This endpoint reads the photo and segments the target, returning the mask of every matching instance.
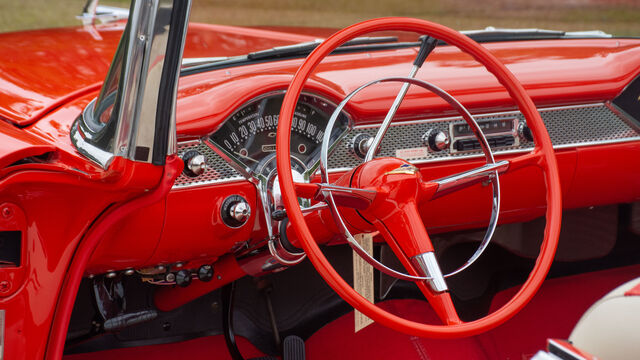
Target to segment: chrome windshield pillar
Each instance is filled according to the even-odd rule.
[[[113,157],[119,156],[135,161],[163,165],[167,154],[176,153],[175,112],[178,82],[190,8],[192,0],[134,0],[131,5],[129,19],[99,96],[89,104],[72,129],[71,138],[78,151],[104,168],[108,167]]]

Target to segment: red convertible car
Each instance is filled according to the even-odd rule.
[[[98,7],[90,0],[81,27],[0,34],[0,355],[0,359],[288,359],[635,359],[640,349],[640,39],[618,38],[601,32],[489,29],[461,33],[428,21],[409,18],[380,18],[359,23],[334,33],[325,29],[253,28],[188,23],[190,0],[133,0],[129,11]]]

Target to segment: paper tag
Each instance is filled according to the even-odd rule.
[[[374,301],[374,280],[373,267],[364,260],[354,251],[353,254],[353,269],[354,289],[361,295],[369,301],[373,303]],[[355,239],[367,253],[372,254],[373,252],[373,238],[372,234],[358,234],[354,236]],[[355,321],[355,333],[372,323],[374,321],[355,309],[354,319]]]

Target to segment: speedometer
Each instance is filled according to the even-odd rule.
[[[256,173],[267,175],[275,169],[276,134],[279,114],[284,96],[283,92],[269,94],[252,100],[244,105],[226,120],[218,130],[210,136],[211,141],[235,161],[239,162]],[[313,169],[319,158],[320,148],[328,120],[335,109],[336,105],[318,96],[309,94],[302,94],[297,104],[292,124],[291,149],[292,163],[294,167],[303,167],[298,172],[303,173],[308,169]],[[345,113],[339,115],[335,126],[331,131],[331,143],[335,142],[348,130],[349,120]]]

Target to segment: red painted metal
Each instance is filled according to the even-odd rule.
[[[111,227],[115,226],[129,215],[165,198],[183,167],[183,161],[175,156],[169,156],[166,162],[162,179],[154,189],[137,197],[132,200],[110,208],[92,225],[78,246],[72,259],[56,305],[54,319],[48,340],[46,352],[46,359],[61,359],[63,354],[66,335],[77,292],[86,267],[93,252],[102,240],[104,235]]]
[[[21,269],[0,268],[0,308],[6,310],[5,357],[12,359],[35,359],[44,357],[47,336],[55,328],[51,343],[59,348],[73,287],[70,277],[62,287],[70,265],[75,279],[83,274],[180,261],[209,263],[229,252],[236,243],[264,239],[266,231],[253,186],[244,181],[171,191],[167,197],[122,220],[117,227],[110,228],[82,270],[71,264],[82,238],[86,240],[91,224],[109,208],[153,187],[161,176],[160,169],[116,159],[108,171],[102,170],[77,153],[69,141],[69,128],[87,103],[95,97],[109,65],[124,25],[120,23],[96,26],[99,39],[83,28],[77,28],[0,34],[0,120],[0,145],[0,199],[25,217],[23,223],[0,222],[0,230],[24,229],[25,260]],[[496,43],[483,45],[516,75],[537,105],[575,104],[612,99],[640,70],[640,40],[601,39]],[[208,72],[180,78],[178,129],[180,138],[203,136],[214,129],[243,102],[267,91],[285,89],[302,60],[289,60]],[[558,150],[559,179],[566,208],[634,201],[640,199],[640,144],[635,142]],[[438,47],[418,75],[446,89],[475,111],[507,110],[515,106],[507,92],[469,56],[450,46]],[[305,89],[336,101],[371,77],[405,74],[417,51],[413,49],[333,56],[317,67]],[[191,24],[184,57],[236,55],[262,48],[309,40],[312,36],[221,26]],[[489,188],[479,185],[417,206],[430,234],[485,226],[489,215]],[[545,214],[545,175],[538,167],[527,167],[502,176],[503,197],[501,223],[523,221]],[[391,87],[379,87],[350,104],[348,108],[356,123],[380,121],[396,93]],[[228,194],[242,194],[255,209],[248,225],[233,231],[219,222],[217,208]],[[411,90],[397,115],[400,119],[414,119],[449,114],[449,109],[433,95]],[[428,181],[480,165],[480,161],[466,160],[420,166],[421,176]],[[326,211],[307,215],[320,243],[335,242],[335,227]],[[155,301],[168,310],[199,294],[196,288],[188,293],[168,290]],[[224,280],[242,275],[237,268],[217,266]],[[47,162],[16,164],[20,159],[47,154]],[[350,225],[363,230],[371,227],[361,219],[348,216]],[[452,313],[442,298],[441,319]],[[210,291],[220,284],[214,281],[205,288]],[[2,296],[3,287],[12,295]],[[68,201],[81,198],[92,201]]]
[[[111,169],[100,176],[70,170],[58,165],[49,165],[45,169],[37,164],[28,164],[10,167],[20,170],[5,173],[0,181],[0,198],[19,207],[27,217],[23,248],[26,253],[25,270],[27,277],[23,285],[13,295],[0,299],[0,307],[6,311],[5,328],[5,344],[12,344],[4,348],[4,357],[14,359],[34,359],[43,358],[47,339],[49,335],[59,292],[66,274],[68,265],[74,255],[74,249],[93,221],[111,204],[125,200],[151,186],[154,175],[156,183],[160,174],[151,167],[143,165],[135,166],[116,159]],[[0,273],[14,271],[10,269],[0,268]],[[89,199],[92,201],[78,201],[78,199]],[[32,342],[28,339],[39,339]]]
[[[0,80],[4,90],[0,97],[0,117],[21,125],[32,124],[51,110],[93,89],[103,80],[123,28],[122,24],[96,26],[99,38],[92,38],[92,33],[81,28],[62,29],[0,34],[0,53],[11,55],[0,60]],[[483,45],[503,61],[520,80],[538,105],[581,103],[613,98],[640,70],[636,60],[640,52],[640,41],[631,39],[575,40],[494,43]],[[178,111],[179,133],[198,134],[211,131],[238,106],[259,93],[272,89],[285,89],[301,59],[214,71],[182,78]],[[455,95],[465,105],[473,109],[495,110],[515,106],[504,89],[473,60],[453,47],[445,46],[435,50],[421,72],[430,76],[422,78],[431,81]],[[320,66],[309,84],[311,90],[339,99],[372,76],[398,76],[414,58],[416,49],[405,49],[364,54],[353,54],[333,57]],[[263,48],[311,40],[314,36],[214,25],[192,24],[189,28],[184,57],[232,56]],[[376,120],[392,100],[386,87],[371,88],[371,97],[378,97],[376,102],[354,99],[348,110],[359,119]],[[448,107],[434,95],[411,91],[397,117],[412,117],[428,108],[430,116],[449,111]],[[545,59],[545,72],[540,72],[540,59]],[[469,81],[473,81],[475,91],[467,92]],[[378,66],[375,72],[362,71]]]
[[[24,132],[5,122],[0,122],[0,154],[3,154],[0,158],[0,172],[6,167],[22,159],[34,156],[38,156],[55,150],[55,146],[52,145],[38,137]]]
[[[24,212],[20,207],[12,203],[6,202],[0,204],[0,231],[16,231],[20,232],[20,262],[18,266],[8,266],[5,264],[0,265],[0,299],[12,295],[22,288],[28,276],[27,270],[29,267],[27,253],[25,248],[27,229],[27,225],[26,216]]]
[[[167,198],[166,221],[163,230],[161,239],[151,258],[147,261],[149,265],[196,259],[222,255],[230,251],[234,246],[252,238],[252,234],[257,217],[262,218],[256,196],[255,186],[246,181],[224,184],[213,187],[204,187],[172,191]],[[252,210],[251,215],[246,224],[238,228],[230,228],[222,222],[220,211],[224,199],[232,195],[239,195],[246,199]],[[257,239],[264,239],[266,229],[262,228],[262,231],[255,235]]]
[[[0,53],[4,55],[0,61],[0,87],[4,90],[0,94],[0,117],[22,126],[32,124],[50,111],[86,93],[98,91],[110,64],[124,28],[124,22],[93,26],[91,30],[81,27],[30,31],[0,34]],[[300,42],[313,40],[315,37],[265,30],[253,30],[230,26],[198,24],[190,24],[184,52],[184,57],[215,57],[240,55],[251,51]]]
[[[506,67],[481,46],[462,35],[444,26],[417,19],[403,18],[384,18],[364,22],[345,28],[324,41],[303,63],[289,87],[283,103],[279,119],[277,145],[278,153],[277,162],[280,186],[283,192],[283,199],[289,218],[308,257],[325,281],[346,301],[372,319],[404,333],[420,336],[447,338],[473,335],[497,326],[507,320],[524,307],[533,296],[542,283],[551,265],[559,236],[561,213],[561,204],[560,181],[556,159],[551,142],[533,102],[524,89]],[[541,162],[547,187],[547,223],[544,239],[536,265],[522,288],[509,303],[495,312],[481,319],[468,323],[440,326],[417,323],[386,312],[365,299],[346,283],[326,259],[318,247],[310,230],[304,221],[304,217],[298,206],[292,176],[289,170],[291,167],[289,149],[291,123],[298,98],[307,79],[319,63],[335,48],[349,39],[377,30],[403,30],[429,34],[450,44],[457,46],[485,66],[505,87],[522,112],[537,141],[536,148],[545,159]],[[434,303],[434,307],[449,315],[442,303]],[[400,261],[407,261],[401,256]]]

